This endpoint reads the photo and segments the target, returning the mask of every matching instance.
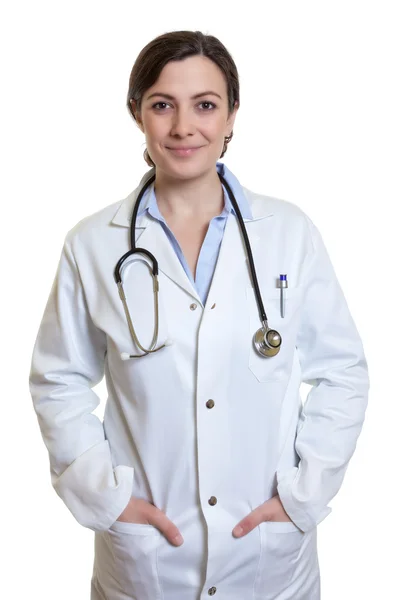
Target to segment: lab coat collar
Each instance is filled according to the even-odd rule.
[[[242,215],[244,222],[253,221],[273,215],[274,199],[267,196],[261,196],[242,186],[235,176],[224,163],[217,162],[217,169],[226,179],[232,189]],[[151,176],[155,174],[155,167],[151,167],[143,176],[138,186],[120,203],[118,208],[111,221],[112,224],[118,225],[126,227],[130,227],[132,212],[139,193],[145,183]],[[143,196],[138,214],[136,227],[142,227],[146,226],[147,220],[145,217],[148,209],[152,209],[152,202],[155,195],[152,184],[147,190]],[[234,215],[234,210],[227,195],[226,188],[224,188],[225,198],[225,207],[224,211],[230,210]]]
[[[201,298],[182,267],[168,238],[162,230],[159,221],[151,216],[146,208],[151,198],[150,194],[145,193],[143,198],[144,202],[144,209],[141,216],[137,216],[135,241],[152,253],[157,258],[159,269],[202,305]],[[235,215],[231,210],[228,215],[219,255],[207,299],[207,305],[210,298],[225,297],[232,290],[237,273],[247,259],[244,246],[241,240],[240,229]],[[260,238],[257,231],[249,225],[255,221],[274,215],[275,199],[256,194],[235,181],[233,173],[229,176],[225,166],[225,173],[241,210],[253,255],[257,248]],[[155,168],[151,168],[142,178],[137,188],[128,195],[121,203],[111,222],[112,224],[130,228],[131,218],[136,199],[142,187],[149,177],[155,173]]]

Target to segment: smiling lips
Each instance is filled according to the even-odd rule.
[[[193,154],[199,149],[202,147],[182,147],[172,148],[166,147],[177,156],[189,156]]]

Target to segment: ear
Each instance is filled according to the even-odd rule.
[[[144,133],[144,130],[141,117],[140,112],[137,111],[136,104],[135,100],[131,99],[130,98],[130,102],[133,114],[135,115],[135,119],[137,124],[143,133]]]
[[[238,103],[236,100],[235,105],[233,111],[229,117],[227,121],[227,128],[225,134],[227,136],[229,136],[233,130],[235,120],[239,106],[238,107]]]

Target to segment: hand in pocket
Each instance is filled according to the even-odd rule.
[[[180,545],[183,543],[183,539],[178,528],[174,524],[165,514],[165,513],[146,500],[138,498],[131,497],[128,504],[117,520],[117,521],[141,524],[147,524],[155,526],[173,545]]]
[[[280,498],[278,494],[277,494],[256,508],[239,523],[237,524],[232,533],[237,537],[240,537],[248,533],[260,524],[266,521],[281,522],[290,522],[291,520],[287,513],[286,513]]]

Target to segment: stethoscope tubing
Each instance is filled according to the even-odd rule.
[[[238,223],[241,229],[243,241],[246,247],[246,251],[249,265],[250,265],[251,275],[255,292],[261,321],[266,323],[267,319],[260,291],[257,277],[251,248],[248,236],[241,213],[232,191],[229,185],[221,174],[218,173],[219,178],[229,194],[230,200],[236,213]]]
[[[159,328],[158,307],[158,295],[159,289],[158,276],[159,270],[158,263],[155,257],[149,250],[136,247],[135,228],[139,207],[143,196],[146,190],[155,180],[157,174],[153,174],[145,183],[139,193],[132,211],[130,226],[130,250],[119,259],[114,270],[114,277],[118,287],[120,297],[123,303],[131,335],[135,343],[144,351],[144,355],[130,355],[122,352],[122,359],[139,358],[147,354],[156,352],[166,346],[171,345],[171,340],[167,340],[163,345],[155,348]],[[121,275],[123,263],[127,258],[136,253],[145,254],[152,261],[152,271],[155,313],[155,320],[153,340],[149,349],[145,349],[140,343],[137,336],[130,316],[126,299]],[[262,326],[255,334],[253,340],[254,346],[257,352],[263,357],[275,356],[279,351],[282,341],[280,334],[275,330],[270,329],[268,323],[261,295],[254,263],[253,255],[245,225],[236,200],[230,186],[222,175],[218,173],[221,183],[225,186],[236,215],[241,232],[243,243],[245,247],[256,300]],[[151,271],[150,265],[146,264]]]
[[[235,211],[242,234],[242,238],[245,246],[252,279],[261,321],[267,322],[266,314],[261,295],[257,277],[251,248],[248,236],[241,213],[234,195],[228,183],[222,175],[218,173],[219,178],[226,189],[229,195],[231,203]],[[131,249],[120,258],[115,268],[114,275],[116,283],[121,283],[120,267],[127,258],[139,250],[148,256],[152,262],[152,270],[154,276],[158,276],[159,269],[157,260],[147,249],[136,249],[135,232],[135,226],[138,212],[141,200],[146,190],[155,180],[156,173],[148,179],[139,193],[132,214],[130,226],[130,239]]]

